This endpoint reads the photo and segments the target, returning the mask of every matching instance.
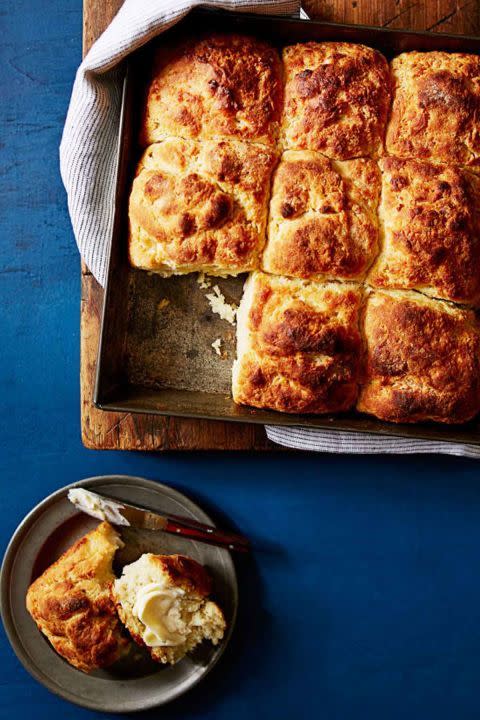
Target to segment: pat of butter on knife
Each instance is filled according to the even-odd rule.
[[[127,526],[131,524],[128,521],[118,510],[124,506],[123,505],[102,497],[94,493],[83,488],[73,488],[68,491],[68,499],[75,507],[89,515],[103,521],[107,521],[117,525]]]

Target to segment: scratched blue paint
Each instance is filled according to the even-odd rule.
[[[242,608],[239,631],[221,666],[192,694],[150,717],[228,720],[251,718],[286,720],[311,716],[325,720],[470,719],[479,717],[480,600],[479,596],[480,494],[479,466],[472,461],[438,458],[357,458],[320,456],[188,455],[154,455],[87,451],[81,446],[79,424],[79,266],[58,171],[58,145],[74,73],[81,54],[81,4],[79,0],[4,0],[0,9],[0,186],[1,370],[2,425],[0,436],[1,517],[0,540],[2,551],[18,522],[37,501],[60,486],[88,475],[115,472],[145,475],[172,484],[225,516],[264,547],[241,572]],[[104,716],[66,705],[32,680],[17,662],[2,632],[0,639],[0,718],[100,718]]]

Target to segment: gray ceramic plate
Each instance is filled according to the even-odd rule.
[[[106,476],[87,479],[61,489],[45,499],[25,518],[16,531],[6,551],[1,574],[1,607],[4,626],[15,653],[29,673],[49,689],[65,699],[87,708],[115,713],[143,710],[163,704],[183,694],[202,679],[220,658],[230,637],[235,622],[238,599],[236,574],[230,554],[225,550],[161,533],[123,529],[122,536],[128,543],[128,553],[119,556],[119,566],[132,561],[143,552],[188,554],[207,567],[213,578],[216,598],[224,611],[229,628],[224,639],[217,648],[205,642],[193,653],[173,667],[160,666],[145,659],[133,667],[122,667],[87,675],[73,668],[57,654],[36,627],[25,608],[25,596],[29,584],[75,540],[98,523],[76,510],[66,498],[69,487],[81,486],[135,503],[179,515],[185,515],[205,523],[212,523],[211,519],[195,504],[177,491],[155,482],[128,476]]]

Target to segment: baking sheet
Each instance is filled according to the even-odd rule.
[[[127,255],[128,196],[135,165],[141,153],[137,143],[140,114],[153,48],[164,35],[133,55],[126,69],[119,140],[119,163],[114,224],[101,334],[94,401],[97,406],[106,410],[156,413],[166,415],[357,431],[408,437],[480,444],[480,420],[460,426],[446,426],[430,424],[396,425],[353,413],[335,416],[300,416],[236,406],[230,396],[231,368],[235,355],[235,328],[212,311],[206,297],[213,290],[200,287],[197,274],[168,278],[130,268]],[[288,43],[312,40],[332,40],[362,42],[383,52],[388,58],[407,50],[441,50],[480,53],[480,38],[413,32],[204,10],[196,10],[170,32],[171,40],[178,36],[218,30],[251,33],[280,47]],[[228,303],[238,304],[245,275],[234,278],[209,278],[211,285],[217,285]],[[211,344],[221,339],[221,356],[217,355]]]

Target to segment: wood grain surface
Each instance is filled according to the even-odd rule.
[[[81,412],[82,440],[87,447],[97,449],[172,450],[224,449],[229,450],[266,450],[274,447],[267,439],[262,427],[228,423],[168,418],[151,415],[106,413],[95,408],[91,401],[93,389],[103,291],[86,268],[82,266],[81,331]],[[452,0],[342,0],[310,0],[303,4],[310,17],[331,21],[364,24],[386,27],[477,35],[480,30],[480,3],[476,0],[457,1]],[[83,48],[85,53],[108,24],[122,4],[121,0],[84,0],[84,17]]]

